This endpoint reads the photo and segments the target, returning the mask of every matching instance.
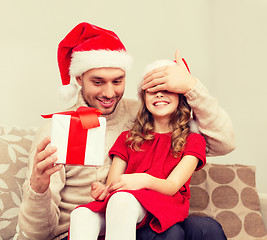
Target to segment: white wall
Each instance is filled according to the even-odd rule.
[[[235,129],[237,143],[237,147],[235,151],[229,155],[220,158],[216,158],[213,162],[221,162],[231,163],[236,162],[241,164],[256,165],[257,187],[260,192],[267,192],[267,176],[266,172],[267,162],[267,141],[265,137],[267,133],[267,110],[266,106],[267,100],[267,25],[267,0],[230,0],[218,1],[213,1],[213,9],[212,42],[213,78],[209,83],[210,92],[217,98],[221,106],[227,110],[233,122]]]
[[[1,57],[0,62],[0,124],[9,125],[15,125],[23,127],[41,125],[44,121],[39,114],[59,111],[70,105],[63,102],[57,95],[57,90],[61,84],[56,59],[57,46],[60,40],[79,22],[86,21],[114,31],[118,34],[135,60],[133,68],[127,79],[125,97],[136,98],[136,89],[145,65],[153,60],[163,58],[172,58],[176,49],[179,48],[189,64],[192,74],[198,77],[209,89],[211,94],[217,98],[220,104],[230,115],[235,128],[237,141],[237,149],[232,153],[226,156],[208,160],[213,162],[226,163],[239,163],[257,165],[257,184],[259,191],[267,193],[265,170],[267,166],[266,156],[267,114],[265,104],[267,100],[267,80],[266,76],[267,36],[266,24],[267,0],[186,0],[170,0],[130,1],[116,0],[112,1],[72,0],[43,1],[29,0],[22,1],[18,0],[2,1],[0,12],[0,27],[1,31],[0,46]]]

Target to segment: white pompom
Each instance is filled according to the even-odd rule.
[[[72,99],[77,94],[78,90],[78,86],[75,84],[67,84],[69,85],[64,85],[60,87],[59,92],[60,97],[64,100],[67,101]]]
[[[191,119],[189,121],[190,131],[194,133],[199,133],[200,134],[199,128],[197,122],[195,120]]]

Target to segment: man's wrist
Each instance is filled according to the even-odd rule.
[[[34,200],[41,199],[39,200],[48,199],[50,198],[50,194],[51,194],[49,190],[48,192],[48,188],[45,192],[41,193],[36,192],[31,186],[29,181],[28,186],[28,188],[29,198]]]
[[[191,74],[191,76],[188,80],[188,88],[185,94],[186,94],[192,90],[195,86],[197,81],[196,77],[195,79]]]
[[[194,86],[190,91],[183,95],[187,98],[187,101],[191,101],[197,98],[199,94],[202,90],[203,86],[197,78],[196,81],[196,82]]]

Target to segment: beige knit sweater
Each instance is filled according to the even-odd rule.
[[[38,194],[33,191],[30,186],[29,181],[31,174],[33,161],[37,145],[43,138],[50,135],[51,121],[46,119],[47,122],[40,130],[37,134],[30,153],[28,177],[23,186],[23,200],[20,208],[19,219],[20,229],[26,233],[31,240],[54,239],[61,239],[65,236],[69,226],[69,216],[71,211],[78,205],[87,203],[92,200],[90,193],[90,187],[92,182],[97,181],[105,182],[111,162],[108,156],[108,151],[111,147],[120,133],[128,128],[135,117],[140,104],[133,100],[122,99],[113,113],[106,117],[107,122],[106,137],[106,147],[105,145],[106,158],[103,166],[99,167],[77,166],[66,165],[58,172],[51,176],[50,188],[43,194]],[[219,107],[217,101],[210,96],[206,88],[197,80],[196,86],[190,92],[185,95],[193,111],[201,133],[205,136],[207,143],[207,156],[213,156],[226,154],[234,149],[235,145],[233,129],[231,121],[225,111]],[[77,103],[73,109],[75,109],[85,104],[80,94]]]

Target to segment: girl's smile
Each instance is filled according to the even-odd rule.
[[[148,110],[153,116],[154,120],[158,118],[164,118],[169,119],[172,113],[177,109],[179,102],[179,95],[176,93],[174,93],[166,91],[159,91],[154,93],[146,92],[145,95],[146,106]]]
[[[152,104],[155,106],[160,106],[158,107],[162,106],[165,106],[169,104],[169,102],[167,101],[157,101]]]

